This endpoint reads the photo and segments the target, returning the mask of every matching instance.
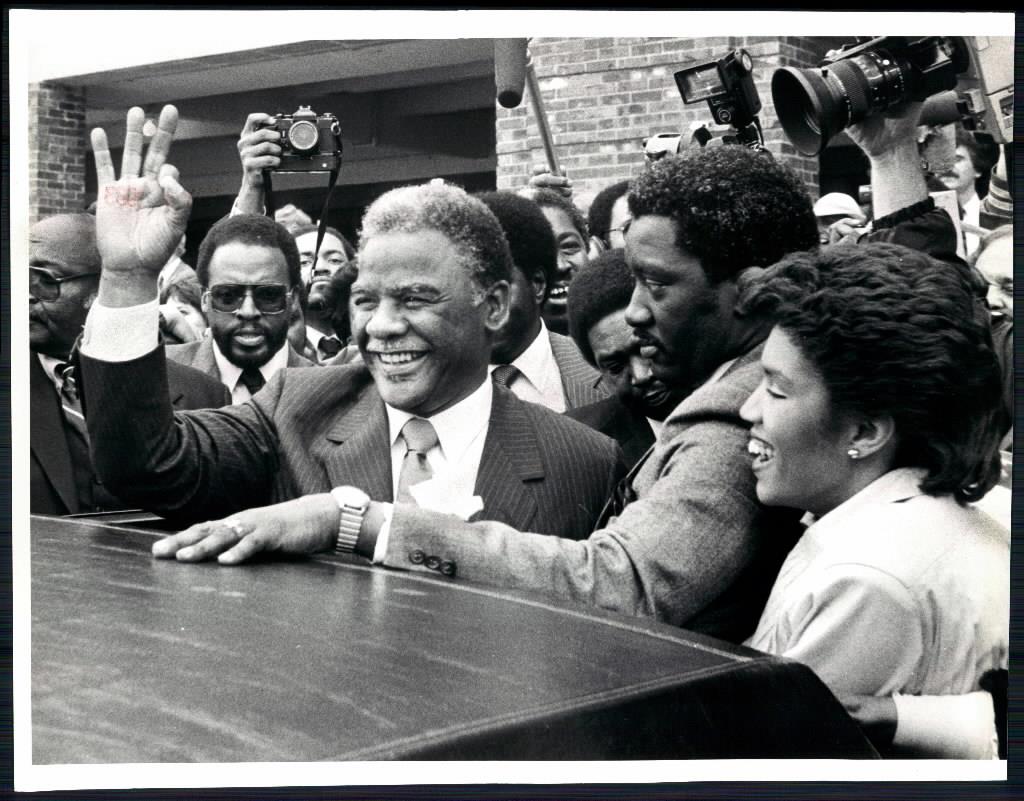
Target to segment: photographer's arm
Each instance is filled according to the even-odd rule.
[[[923,103],[907,102],[885,113],[871,115],[862,122],[847,129],[848,134],[868,157],[870,162],[874,220],[927,199],[929,195],[921,165],[915,132]]]
[[[248,116],[237,144],[243,171],[242,183],[232,210],[233,214],[247,213],[261,215],[265,213],[264,189],[264,170],[273,169],[279,166],[281,149],[279,145],[280,133],[275,129],[261,126],[274,121],[274,116],[263,113],[253,113]]]

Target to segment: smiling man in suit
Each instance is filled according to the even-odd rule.
[[[33,513],[64,514],[122,509],[126,505],[96,480],[89,457],[89,443],[76,382],[73,350],[89,309],[96,297],[100,271],[100,258],[96,243],[95,218],[88,213],[52,216],[37,223],[30,229],[29,254],[30,399],[30,508]],[[219,383],[194,370],[176,364],[168,372],[168,396],[175,409],[218,407],[228,403],[227,393]]]
[[[414,505],[500,521],[541,532],[579,538],[588,534],[600,508],[621,474],[621,458],[617,445],[587,428],[534,404],[520,401],[490,381],[486,372],[495,333],[507,318],[511,257],[497,221],[484,205],[453,186],[418,186],[391,191],[374,202],[363,220],[359,274],[350,295],[353,334],[365,364],[280,371],[252,401],[225,410],[174,415],[155,393],[123,392],[124,385],[145,387],[161,375],[163,350],[159,346],[152,298],[155,290],[155,271],[187,219],[190,196],[177,183],[176,170],[161,166],[177,119],[171,106],[160,116],[165,137],[155,137],[140,177],[134,177],[142,156],[127,162],[129,173],[116,183],[102,131],[93,132],[102,196],[97,210],[104,270],[82,343],[83,383],[88,402],[104,412],[90,417],[90,433],[106,446],[96,451],[97,470],[112,485],[143,507],[187,520],[203,520],[238,512],[260,504],[325,498],[333,505],[335,525],[343,528],[343,543],[354,548],[352,522],[374,499],[379,512],[395,498],[400,505]],[[114,348],[102,332],[111,326],[124,333]],[[294,531],[316,526],[300,509]],[[146,247],[133,247],[129,232],[141,228]],[[142,123],[136,108],[129,113],[128,130]],[[156,199],[149,207],[136,202],[137,197]]]
[[[166,352],[169,359],[204,372],[222,382],[231,394],[233,403],[244,403],[283,367],[312,366],[312,362],[299,355],[288,343],[289,312],[300,278],[300,259],[295,240],[284,227],[264,216],[243,214],[219,220],[209,231],[200,246],[196,272],[203,289],[202,304],[208,320],[210,336],[191,343],[167,346]]]

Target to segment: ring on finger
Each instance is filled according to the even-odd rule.
[[[234,531],[240,538],[246,536],[248,532],[243,526],[244,524],[236,518],[231,518],[224,521],[222,524]]]

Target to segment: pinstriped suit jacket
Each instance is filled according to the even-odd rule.
[[[533,591],[626,614],[646,616],[739,643],[753,631],[783,559],[798,535],[797,516],[792,510],[767,509],[758,503],[747,447],[749,426],[739,417],[739,409],[760,381],[760,346],[738,359],[720,380],[695,391],[670,414],[651,452],[636,468],[632,484],[638,498],[583,542],[533,536],[492,522],[463,523],[412,507],[396,506],[384,564],[414,570],[422,569],[409,561],[408,554],[415,549],[456,563],[458,577],[507,588]]]
[[[105,363],[82,356],[82,387],[91,408],[104,410],[89,417],[96,471],[113,491],[143,508],[169,516],[182,523],[219,518],[242,509],[269,504],[347,484],[358,486],[376,500],[392,500],[390,446],[384,405],[365,365],[282,369],[251,402],[215,411],[174,415],[160,391],[165,371],[161,348],[139,359],[123,363]],[[496,387],[475,490],[485,504],[480,516],[538,532],[579,538],[587,535],[623,470],[620,450],[612,440],[543,407],[521,401]]]
[[[201,371],[220,381],[221,378],[214,355],[212,338],[208,336],[200,340],[188,343],[165,346],[166,358]],[[288,343],[288,367],[302,367],[311,366],[315,363],[297,353]]]
[[[602,400],[611,394],[600,382],[601,374],[584,359],[574,341],[568,337],[548,330],[552,351],[559,370],[567,409],[574,409]]]

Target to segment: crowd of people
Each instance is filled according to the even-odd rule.
[[[519,590],[657,620],[805,662],[834,691],[883,754],[995,757],[1005,701],[1009,616],[1008,470],[1012,440],[1012,227],[990,225],[1006,212],[964,195],[962,227],[934,203],[917,151],[917,102],[902,111],[848,129],[871,164],[872,205],[866,211],[847,196],[813,199],[798,175],[768,154],[739,146],[709,147],[662,159],[598,194],[584,216],[563,177],[540,174],[518,192],[469,193],[440,181],[390,190],[368,206],[355,242],[293,210],[275,220],[265,214],[262,175],[279,164],[278,132],[250,114],[237,144],[244,178],[231,214],[214,225],[201,243],[194,271],[179,260],[192,200],[168,158],[178,113],[167,106],[144,153],[141,111],[132,108],[119,177],[102,130],[92,132],[99,192],[93,211],[50,218],[32,226],[30,248],[32,423],[31,508],[47,515],[142,507],[182,529],[154,544],[154,557],[236,565],[261,552],[354,554],[376,564]],[[962,138],[954,176],[981,177]],[[1000,165],[993,187],[1007,185]]]

